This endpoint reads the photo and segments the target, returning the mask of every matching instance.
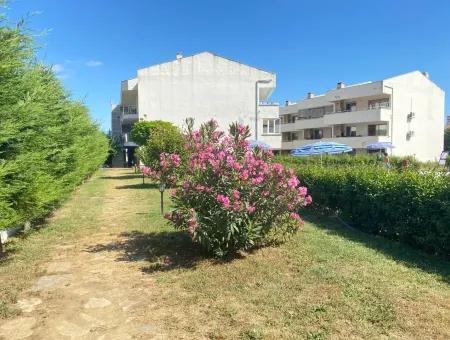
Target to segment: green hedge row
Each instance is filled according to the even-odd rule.
[[[0,229],[29,220],[36,220],[46,215],[56,206],[80,183],[103,163],[107,156],[108,146],[106,137],[92,121],[85,106],[78,102],[71,100],[52,70],[36,62],[31,39],[20,27],[10,27],[5,24],[0,27]]]
[[[285,164],[295,168],[302,183],[308,187],[316,208],[332,210],[353,226],[366,232],[378,234],[401,241],[426,251],[446,257],[450,257],[450,178],[440,174],[424,174],[414,171],[396,172],[368,166],[350,167],[322,167],[313,165],[305,166],[285,162]]]
[[[383,167],[383,158],[380,159],[376,153],[372,153],[368,154],[358,154],[354,155],[350,154],[328,155],[320,156],[305,157],[279,156],[278,157],[281,162],[287,162],[298,165],[318,165],[322,164],[324,166],[359,166],[363,165],[372,166]],[[439,166],[436,162],[429,162],[425,163],[417,161],[412,157],[404,157],[390,156],[391,167],[395,169],[402,169],[404,166],[404,162],[406,159],[409,163],[408,168],[417,170],[420,169],[431,169]]]

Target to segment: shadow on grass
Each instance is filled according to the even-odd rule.
[[[253,249],[245,253],[235,253],[220,259],[212,256],[204,251],[199,245],[193,243],[185,231],[174,231],[152,232],[145,233],[140,231],[122,232],[119,241],[106,244],[100,244],[87,248],[87,252],[96,253],[117,251],[122,254],[115,260],[128,262],[147,261],[147,265],[141,268],[143,272],[148,273],[168,271],[176,269],[194,269],[200,261],[208,261],[213,265],[221,265],[232,261],[245,259],[247,254],[252,253],[260,248]]]
[[[432,256],[404,244],[375,235],[368,234],[358,230],[351,229],[341,224],[338,220],[331,217],[312,214],[303,215],[305,221],[313,223],[318,227],[332,235],[337,235],[371,248],[409,267],[418,268],[426,272],[437,275],[444,283],[450,283],[450,263],[444,259]]]
[[[124,180],[133,179],[142,178],[142,175],[140,174],[131,174],[129,175],[110,176],[102,176],[99,178],[104,179],[120,180]]]
[[[155,183],[136,183],[138,184],[133,184],[117,186],[116,185],[115,189],[134,189],[132,190],[139,189],[156,189],[160,187]]]
[[[150,273],[160,271],[166,271],[183,268],[194,268],[198,262],[206,257],[199,247],[195,246],[187,234],[181,231],[174,231],[152,232],[146,233],[138,231],[133,231],[121,233],[119,241],[106,244],[98,244],[87,249],[88,252],[97,253],[102,252],[119,251],[121,254],[116,261],[134,262],[139,261],[147,261],[151,263],[142,268],[143,272]]]

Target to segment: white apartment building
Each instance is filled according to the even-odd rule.
[[[206,52],[187,57],[177,54],[176,59],[168,62],[137,70],[137,78],[121,81],[121,103],[112,107],[112,135],[121,138],[124,144],[124,154],[122,159],[115,159],[115,166],[130,165],[136,144],[128,137],[134,122],[141,120],[160,120],[169,121],[180,127],[186,118],[190,117],[194,118],[197,126],[213,118],[218,121],[220,130],[227,131],[229,124],[236,121],[250,126],[253,139],[269,144],[275,151],[281,148],[281,136],[278,104],[266,102],[276,87],[276,74],[253,67]]]
[[[444,115],[445,92],[429,79],[428,73],[415,71],[383,80],[363,83],[347,86],[343,82],[338,83],[336,88],[320,95],[308,94],[306,98],[295,103],[289,103],[280,109],[282,140],[282,150],[288,151],[300,146],[320,141],[332,141],[346,144],[358,151],[366,150],[368,144],[378,142],[390,142],[395,148],[390,151],[393,155],[403,156],[411,155],[422,161],[438,160],[443,147]]]

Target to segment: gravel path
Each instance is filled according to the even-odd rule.
[[[146,321],[146,317],[151,311],[152,289],[153,283],[151,278],[139,269],[139,262],[145,261],[145,257],[141,259],[134,259],[132,263],[122,260],[125,252],[119,246],[123,239],[121,226],[136,213],[126,207],[133,206],[133,199],[128,190],[120,190],[116,188],[125,182],[119,178],[131,173],[127,170],[108,170],[112,176],[105,197],[93,198],[93,204],[103,204],[104,208],[98,219],[99,228],[93,235],[89,235],[76,244],[58,244],[50,262],[45,264],[45,275],[38,278],[16,303],[22,312],[19,317],[3,321],[0,327],[0,338],[9,340],[22,339],[159,339],[166,338],[159,328]]]

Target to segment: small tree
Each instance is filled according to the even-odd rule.
[[[161,195],[161,213],[163,213],[164,206],[163,205],[163,194],[165,190],[167,185],[172,185],[176,184],[177,178],[178,173],[179,175],[179,168],[181,164],[181,159],[178,154],[160,153],[160,162],[153,167],[155,168],[144,167],[143,171],[143,175],[146,175],[159,184],[159,188]]]
[[[118,137],[107,134],[106,136],[108,140],[108,156],[106,162],[107,165],[111,166],[113,158],[122,151],[122,145],[119,138]]]
[[[148,141],[151,136],[154,129],[170,129],[174,128],[173,124],[169,122],[158,120],[153,121],[140,121],[135,123],[131,132],[131,137],[133,141],[139,145],[144,145]]]
[[[148,138],[145,143],[140,146],[137,153],[140,158],[145,165],[153,169],[158,169],[160,158],[161,153],[176,154],[180,155],[181,159],[185,159],[184,137],[178,128],[171,123],[167,122],[158,121],[150,123],[155,123],[152,128]]]
[[[450,150],[450,127],[447,127],[444,132],[444,150]]]

